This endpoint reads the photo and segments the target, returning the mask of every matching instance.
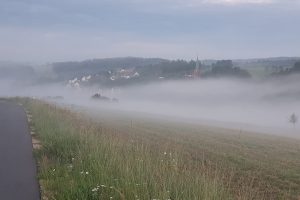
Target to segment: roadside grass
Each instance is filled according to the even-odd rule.
[[[248,192],[255,197],[254,199],[300,199],[300,140],[296,138],[291,138],[273,135],[262,134],[240,130],[227,129],[194,124],[194,122],[187,122],[168,120],[163,116],[159,118],[159,116],[145,116],[137,114],[131,115],[127,113],[108,111],[101,109],[101,111],[84,109],[79,112],[95,119],[100,123],[109,125],[115,127],[120,131],[141,136],[144,141],[147,138],[157,138],[164,139],[170,143],[176,144],[176,147],[182,146],[182,151],[188,152],[192,159],[213,163],[219,170],[226,171],[229,176],[227,175],[224,181],[227,185],[229,181],[234,192],[236,194]]]
[[[35,151],[39,165],[39,177],[42,188],[44,199],[130,199],[173,199],[191,200],[199,199],[298,199],[300,194],[300,140],[293,140],[276,136],[270,136],[225,129],[206,127],[138,117],[132,122],[132,117],[109,113],[104,111],[94,116],[90,113],[72,111],[65,109],[36,100],[22,99],[23,104],[33,115],[32,125],[36,130],[37,137],[42,142],[42,148]]]
[[[220,175],[218,171],[204,167],[195,163],[187,162],[181,152],[163,145],[157,144],[155,148],[132,138],[119,137],[119,133],[109,129],[100,127],[93,122],[85,120],[68,111],[36,101],[31,101],[24,103],[31,112],[33,116],[32,124],[35,128],[39,139],[42,143],[42,148],[36,152],[39,165],[39,177],[42,187],[44,199],[51,199],[134,199],[231,199],[229,192],[221,183],[219,179]]]

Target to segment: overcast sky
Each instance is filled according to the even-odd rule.
[[[109,57],[132,56],[193,59],[198,54],[201,59],[272,57],[277,56],[300,56],[300,0],[0,0],[0,60],[26,61],[33,62],[46,62]]]

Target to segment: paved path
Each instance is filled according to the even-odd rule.
[[[31,135],[30,137],[26,115],[22,107],[12,103],[0,101],[0,200],[39,200],[39,189],[36,177],[36,167],[32,152]]]

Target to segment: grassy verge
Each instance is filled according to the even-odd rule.
[[[43,148],[36,153],[39,161],[40,173],[39,177],[44,189],[44,196],[50,199],[147,199],[231,199],[225,187],[220,184],[218,172],[192,163],[187,163],[184,158],[180,153],[168,148],[167,146],[159,145],[155,148],[150,147],[143,143],[135,142],[133,137],[129,142],[128,138],[119,137],[115,131],[102,128],[91,122],[80,119],[70,112],[48,105],[38,102],[31,102],[26,104],[32,113],[33,117],[33,125],[36,129],[38,136],[42,143]]]
[[[299,194],[300,185],[298,177],[300,173],[298,168],[300,151],[299,143],[262,137],[231,134],[223,134],[221,129],[216,135],[211,129],[192,130],[181,126],[161,124],[154,122],[140,122],[132,127],[120,126],[114,129],[110,123],[100,124],[93,120],[79,116],[72,112],[38,101],[28,100],[22,102],[33,115],[32,125],[36,130],[37,136],[43,147],[35,152],[39,162],[39,176],[45,199],[130,199],[180,199],[184,200],[189,199],[296,199]]]

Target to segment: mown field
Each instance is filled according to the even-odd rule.
[[[146,199],[158,199],[162,200],[173,199],[191,200],[198,199],[300,199],[300,140],[220,128],[201,126],[139,116],[130,116],[106,111],[100,112],[76,111],[49,104],[36,100],[22,100],[23,104],[33,117],[31,123],[36,136],[41,142],[43,148],[35,150],[39,168],[39,177],[42,188],[44,199],[67,199],[71,200],[78,199]]]

